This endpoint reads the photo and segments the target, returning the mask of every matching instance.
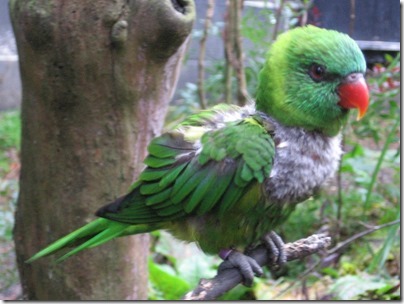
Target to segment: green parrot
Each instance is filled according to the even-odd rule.
[[[261,267],[252,259],[237,250],[257,243],[264,238],[269,248],[282,247],[282,241],[272,231],[286,220],[297,204],[311,197],[336,171],[342,151],[340,130],[346,121],[350,109],[358,109],[358,120],[365,114],[369,101],[368,89],[364,78],[366,63],[360,48],[349,36],[336,31],[307,26],[293,29],[280,35],[268,51],[265,63],[259,75],[259,81],[255,101],[243,107],[226,104],[220,104],[188,117],[173,130],[153,139],[148,147],[148,155],[144,161],[146,166],[127,194],[99,209],[96,213],[99,218],[58,240],[30,258],[30,262],[65,248],[71,249],[57,260],[62,261],[84,249],[95,247],[117,237],[149,232],[159,229],[166,230],[179,239],[189,242],[196,242],[206,254],[219,254],[227,263],[224,267],[239,267],[248,285],[254,276],[262,273]],[[279,254],[278,263],[284,261]]]

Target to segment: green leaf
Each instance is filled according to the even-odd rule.
[[[158,264],[154,263],[152,259],[149,259],[148,267],[149,269],[149,278],[152,284],[154,289],[159,291],[162,296],[164,300],[178,300],[182,298],[184,294],[190,290],[190,285],[186,281],[175,275],[169,272],[162,266]]]
[[[21,131],[20,113],[17,111],[11,111],[9,112],[4,112],[0,113],[0,146],[3,150],[3,148],[8,148],[17,147],[19,150],[20,140],[20,129]]]
[[[348,152],[343,155],[343,159],[345,160],[349,158],[363,157],[365,154],[364,149],[361,145],[357,144],[356,144],[351,151]]]
[[[191,289],[197,286],[198,283],[201,278],[210,278],[216,276],[216,270],[212,268],[215,264],[215,257],[209,256],[201,252],[198,252],[188,257],[182,258],[177,260],[177,268],[181,278],[190,284]]]
[[[239,285],[227,292],[218,299],[221,301],[232,301],[243,300],[243,298],[251,289],[246,287],[242,285]]]
[[[398,225],[393,225],[389,230],[386,238],[382,247],[373,259],[368,269],[370,273],[376,270],[379,272],[381,271],[395,242],[399,236],[398,235],[398,230],[400,229],[400,225],[396,224]],[[398,216],[397,219],[401,218],[400,217],[398,212]]]
[[[362,294],[369,290],[375,290],[385,286],[386,283],[381,280],[377,277],[366,276],[366,274],[362,274],[360,275],[349,275],[339,278],[335,282],[331,287],[330,291],[334,294],[336,300],[353,300],[358,298]]]
[[[328,267],[326,267],[322,269],[322,273],[323,273],[330,276],[330,277],[334,278],[338,278],[339,276],[338,270],[334,269],[336,268]]]
[[[394,59],[390,54],[385,54],[385,58],[387,62],[391,63]]]

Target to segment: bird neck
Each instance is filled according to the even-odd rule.
[[[317,98],[310,92],[304,96],[298,92],[287,90],[287,85],[284,78],[277,76],[266,65],[261,72],[255,100],[256,104],[256,109],[272,117],[285,126],[292,127],[301,127],[308,131],[314,131],[322,133],[327,136],[333,137],[339,133],[342,127],[347,122],[348,112],[331,117],[328,113],[313,113],[313,110],[304,109],[303,107],[297,108],[296,105],[310,104],[317,102],[314,100],[309,100],[306,98]],[[305,102],[295,102],[297,98],[304,98]],[[330,120],[325,118],[330,116]]]
[[[320,126],[306,117],[302,117],[298,112],[282,106],[282,103],[275,99],[280,97],[273,95],[270,89],[264,94],[257,94],[256,103],[256,110],[267,114],[275,119],[280,123],[285,126],[290,127],[300,127],[308,131],[314,131],[323,134],[329,137],[333,137],[339,134],[343,125],[347,122],[347,114],[339,118],[329,122],[327,125]]]

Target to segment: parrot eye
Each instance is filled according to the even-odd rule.
[[[309,76],[316,82],[323,80],[326,74],[326,69],[324,66],[317,64],[312,64],[309,70]]]

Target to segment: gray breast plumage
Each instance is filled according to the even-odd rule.
[[[254,105],[252,104],[244,107],[230,107],[226,112],[218,110],[213,118],[211,124],[205,127],[216,129],[225,126],[226,122],[238,120],[248,116],[259,116],[264,126],[273,136],[276,147],[276,152],[273,167],[269,178],[267,178],[263,186],[265,188],[266,200],[271,203],[286,205],[302,202],[313,195],[317,190],[333,176],[337,169],[342,152],[341,147],[341,135],[330,137],[315,131],[308,131],[300,127],[287,127],[281,124],[271,117],[261,112],[256,111]]]
[[[342,152],[341,147],[341,134],[334,137],[329,137],[319,132],[311,131],[307,131],[302,128],[294,127],[286,127],[269,118],[275,127],[274,138],[276,145],[276,152],[273,167],[270,176],[266,181],[264,186],[268,202],[282,204],[298,203],[308,198],[336,172]]]

